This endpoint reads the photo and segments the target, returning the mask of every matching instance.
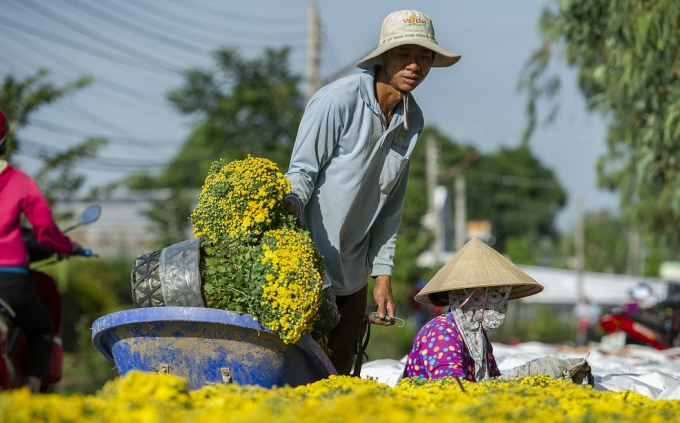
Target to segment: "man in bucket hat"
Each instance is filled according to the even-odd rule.
[[[461,57],[438,46],[430,18],[420,11],[403,10],[391,14],[384,20],[377,48],[356,64],[366,72],[340,79],[320,89],[310,100],[300,124],[287,176],[291,183],[291,193],[285,200],[286,211],[299,217],[307,227],[325,262],[325,286],[332,286],[341,317],[339,323],[330,331],[328,346],[332,353],[330,358],[340,374],[349,374],[366,307],[367,281],[369,274],[377,280],[373,294],[377,315],[370,320],[376,324],[391,325],[396,311],[391,289],[391,278],[396,239],[404,202],[410,157],[423,126],[423,116],[411,93],[427,76],[431,68],[452,66]]]
[[[524,377],[539,374],[546,374],[553,378],[569,378],[578,383],[582,383],[585,376],[589,375],[589,382],[594,383],[586,359],[561,359],[554,357],[546,357],[515,368],[501,375],[495,360],[492,347],[486,333],[496,331],[504,322],[509,300],[521,298],[540,293],[543,287],[511,262],[479,239],[473,238],[448,261],[415,297],[418,302],[450,307],[449,311],[425,324],[416,336],[406,362],[403,376],[426,378],[458,377],[477,382],[493,377],[509,378]]]

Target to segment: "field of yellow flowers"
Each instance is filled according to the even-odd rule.
[[[477,384],[451,379],[432,381],[412,379],[403,380],[394,389],[371,380],[336,376],[305,386],[268,389],[250,386],[222,385],[207,386],[197,391],[188,391],[185,380],[174,376],[132,372],[111,382],[95,395],[58,396],[53,394],[33,396],[26,390],[13,391],[0,393],[0,422],[193,422],[344,422],[390,423],[435,421],[476,422],[497,422],[514,420],[552,422],[622,422],[626,421],[665,422],[680,420],[680,400],[653,400],[632,392],[602,392],[561,380],[552,380],[543,376],[507,381],[492,380]]]

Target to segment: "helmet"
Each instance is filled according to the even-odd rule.
[[[635,299],[640,301],[645,300],[651,296],[653,292],[651,287],[647,283],[641,282],[636,287],[629,289],[629,295]]]
[[[8,118],[5,112],[0,108],[0,155],[4,154],[6,149],[6,145],[5,143],[9,133],[9,127]]]

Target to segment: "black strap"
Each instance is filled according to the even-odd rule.
[[[364,320],[363,320],[360,333],[360,337],[358,339],[355,350],[356,358],[353,372],[350,376],[356,377],[360,377],[361,369],[364,357],[368,360],[368,356],[365,352],[369,342],[370,338],[370,328],[371,324],[368,318],[368,316],[364,316]]]

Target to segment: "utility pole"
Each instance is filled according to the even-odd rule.
[[[466,212],[466,187],[465,178],[461,172],[481,157],[481,154],[475,150],[459,161],[446,171],[442,177],[442,183],[454,178],[454,183],[455,201],[454,205],[455,209],[455,222],[454,247],[457,252],[465,244],[466,226],[467,221]]]
[[[434,236],[433,242],[430,249],[435,257],[435,261],[438,263],[444,249],[444,228],[439,226],[441,216],[438,216],[435,207],[435,191],[438,183],[439,171],[437,158],[438,154],[436,142],[433,135],[429,135],[426,140],[426,182],[428,198],[428,214],[427,218]]]
[[[437,146],[433,135],[429,135],[426,140],[426,182],[428,198],[428,213],[434,213],[434,192],[436,185],[437,187],[439,172],[437,158]]]
[[[626,274],[631,275],[638,276],[644,274],[640,271],[641,267],[640,264],[641,260],[640,253],[640,236],[636,231],[632,231],[629,235],[628,240],[628,258],[626,268]]]
[[[581,200],[577,200],[576,207],[576,219],[574,237],[575,253],[574,260],[574,264],[576,272],[576,281],[577,297],[576,301],[579,302],[584,295],[584,264],[585,256],[584,252],[585,248],[585,233],[584,217]]]
[[[305,96],[307,102],[317,90],[321,88],[322,82],[319,74],[320,52],[322,37],[316,3],[310,2],[308,9],[308,30],[307,73],[307,82]]]
[[[454,247],[456,251],[460,250],[465,244],[466,226],[466,191],[465,178],[461,172],[458,172],[455,177],[454,181],[455,191],[455,228]]]

